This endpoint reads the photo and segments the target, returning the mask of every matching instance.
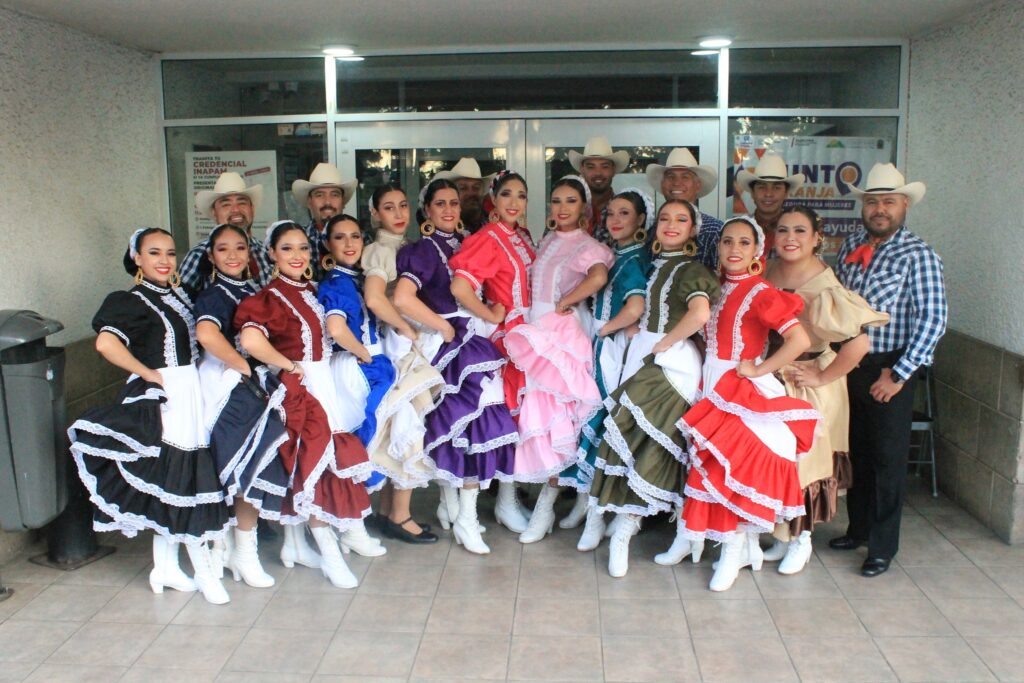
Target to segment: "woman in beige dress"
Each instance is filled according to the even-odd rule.
[[[806,515],[775,527],[775,545],[764,553],[764,560],[782,560],[778,570],[783,574],[794,574],[804,569],[812,553],[811,534],[814,525],[830,521],[835,515],[839,490],[849,486],[851,473],[848,453],[849,409],[845,378],[869,350],[869,341],[864,328],[885,325],[889,315],[872,310],[863,298],[842,286],[831,269],[819,257],[823,236],[821,218],[810,208],[795,205],[781,215],[775,231],[776,259],[769,261],[766,277],[775,287],[798,294],[806,304],[798,319],[812,340],[811,347],[782,372],[787,395],[810,402],[823,416],[811,450],[798,464],[800,483],[804,488]]]

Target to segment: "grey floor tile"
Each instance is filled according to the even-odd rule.
[[[488,531],[483,535],[483,539],[490,549],[490,553],[482,556],[470,553],[458,545],[453,543],[447,559],[447,566],[454,566],[486,564],[491,566],[500,565],[519,566],[524,552],[524,545],[518,541],[518,537],[495,523],[490,519],[480,519]]]
[[[508,675],[508,679],[519,680],[567,681],[599,681],[603,679],[602,647],[602,639],[598,637],[570,637],[516,636],[512,638]]]
[[[786,649],[778,636],[751,636],[742,638],[742,644],[733,638],[694,638],[693,643],[703,680],[707,683],[749,683],[755,679],[759,683],[794,683],[799,680]]]
[[[40,663],[48,657],[80,628],[80,623],[61,621],[44,622],[30,621],[8,621],[0,625],[0,663],[5,665],[9,663]]]
[[[348,591],[333,593],[304,593],[280,591],[272,596],[253,626],[261,628],[295,629],[318,630],[328,632],[336,630],[355,596]]]
[[[898,598],[925,597],[903,569],[895,564],[891,565],[889,570],[881,575],[869,578],[860,575],[860,564],[855,567],[850,566],[842,567],[828,567],[829,573],[847,599],[866,598]]]
[[[969,683],[996,680],[984,663],[975,655],[966,642],[959,638],[876,638],[875,642],[901,681],[912,683]]]
[[[688,683],[701,681],[701,677],[696,657],[689,639],[667,638],[656,632],[650,636],[605,636],[603,640],[603,661],[606,682]]]
[[[0,567],[0,572],[6,583],[14,584],[19,583],[31,583],[47,585],[53,583],[66,575],[65,571],[35,564],[28,561],[29,552],[21,555]],[[42,551],[37,549],[34,554]]]
[[[44,590],[47,584],[31,583],[19,583],[7,582],[5,577],[5,585],[11,592],[8,598],[0,603],[0,622],[8,618],[22,608],[43,590]]]
[[[468,634],[473,635],[511,635],[516,602],[514,598],[475,598],[468,600],[463,597],[445,597],[439,596],[434,599],[426,624],[426,633]]]
[[[761,595],[754,578],[755,573],[747,569],[741,570],[735,582],[729,590],[722,592],[714,592],[709,589],[709,585],[713,572],[709,560],[695,566],[685,562],[673,568],[679,594],[684,600],[695,599],[720,600],[760,599]]]
[[[154,624],[167,624],[197,595],[193,592],[185,593],[167,589],[161,594],[154,594],[146,582],[133,581],[110,600],[92,617],[91,621],[117,623]]]
[[[248,671],[223,671],[215,678],[215,683],[308,683],[311,679],[310,674],[300,673],[262,672],[263,673]]]
[[[966,539],[955,539],[953,542],[962,553],[977,565],[1011,565],[1019,567],[1024,566],[1024,546],[1020,545],[1012,546],[1007,544],[996,538],[968,538]]]
[[[454,543],[445,535],[434,544],[410,544],[386,538],[382,540],[387,548],[387,554],[378,558],[374,558],[374,562],[381,564],[410,564],[419,566],[434,565],[442,566],[446,564],[450,552],[454,552],[453,548]],[[438,534],[446,534],[439,527],[435,525]],[[432,519],[431,524],[435,524]]]
[[[966,640],[974,651],[995,674],[1000,681],[1018,683],[1024,683],[1024,668],[1021,664],[1021,654],[1024,650],[1024,637],[971,637]]]
[[[11,617],[12,620],[59,621],[84,621],[89,619],[95,614],[119,592],[118,588],[106,586],[82,586],[51,584],[42,591]]]
[[[952,636],[957,634],[952,626],[927,598],[894,599],[884,598],[882,599],[852,599],[848,602],[870,634],[876,636]]]
[[[809,599],[771,599],[765,600],[776,627],[783,636],[854,636],[864,634],[864,630],[858,618],[844,598],[811,598]]]
[[[903,567],[926,565],[968,565],[972,562],[951,542],[931,526],[926,529],[916,530],[906,533],[901,533],[899,549],[896,559]]]
[[[239,627],[251,626],[258,618],[274,595],[270,590],[252,588],[227,579],[224,584],[232,600],[228,605],[215,605],[208,602],[200,594],[196,594],[176,615],[171,623],[181,625],[224,626]]]
[[[653,563],[643,564],[633,563],[625,577],[613,578],[604,571],[597,571],[599,596],[603,599],[620,598],[646,598],[675,599],[680,596],[676,585],[674,570],[670,567],[663,567]]]
[[[100,560],[73,571],[66,572],[55,581],[59,584],[107,586],[124,587],[131,581],[144,572],[147,577],[152,566],[150,555],[137,555],[121,553],[115,553]]]
[[[731,639],[764,636],[777,636],[777,631],[766,606],[762,600],[692,600],[684,599],[683,603],[687,621],[693,638],[722,637]]]
[[[433,599],[428,597],[377,595],[365,595],[359,594],[354,597],[341,623],[341,629],[349,631],[361,631],[422,633],[425,627]]]
[[[470,597],[512,597],[516,595],[519,579],[519,567],[507,565],[492,565],[481,563],[476,565],[462,565],[446,567],[436,590],[438,597],[451,597],[455,596]]]
[[[988,577],[992,579],[1001,589],[1014,598],[1024,598],[1024,564],[1019,565],[988,565],[981,568]]]
[[[425,634],[422,639],[414,664],[412,674],[413,678],[434,678],[441,680],[469,679],[474,680],[505,680],[509,656],[509,636],[471,636],[465,635],[455,638],[445,634]]]
[[[518,636],[597,636],[601,634],[598,599],[574,599],[530,598],[522,597],[517,600],[515,611],[514,634]]]
[[[46,663],[34,670],[30,676],[25,679],[25,683],[108,683],[112,681],[116,681],[127,671],[127,667],[113,666],[92,666],[57,664]]]
[[[136,665],[127,671],[117,683],[214,683],[218,674],[214,671],[204,671],[192,670],[185,672],[179,669],[155,668]]]
[[[421,637],[421,634],[404,634],[338,631],[335,635],[323,657],[316,675],[327,674],[357,676],[370,676],[405,677],[410,675]]]
[[[130,667],[157,637],[163,628],[161,625],[129,624],[117,624],[97,622],[90,622],[85,624],[54,653],[47,661],[53,664]]]
[[[291,630],[251,628],[223,668],[228,671],[299,673],[311,676],[316,670],[333,636],[331,632],[308,630]]]
[[[677,600],[639,599],[612,599],[600,601],[600,625],[603,636],[646,636],[657,634],[662,637],[679,639],[688,637],[689,633],[682,602]]]
[[[879,683],[898,680],[896,675],[888,665],[871,638],[867,636],[821,637],[806,636],[784,636],[783,640],[802,683]]]
[[[136,661],[136,666],[163,669],[183,669],[215,672],[221,669],[235,648],[242,640],[246,634],[247,628],[172,624],[165,627],[157,638]]]
[[[950,622],[960,635],[965,637],[976,636],[1024,636],[1024,610],[1012,600],[1007,599],[933,598],[935,605]]]
[[[800,573],[793,575],[784,575],[777,573],[778,563],[766,563],[761,571],[751,573],[757,587],[764,598],[782,599],[787,598],[835,598],[843,595],[827,570],[821,564],[809,565]]]
[[[1006,594],[983,572],[977,566],[955,566],[940,565],[920,567],[905,567],[905,571],[919,588],[930,598],[1005,598]]]
[[[361,594],[394,595],[403,595],[425,597],[432,597],[435,593],[444,567],[433,565],[420,566],[401,564],[372,564],[362,580],[358,589]]]
[[[548,568],[541,565],[528,565],[524,563],[521,569],[518,596],[523,597],[546,598],[593,598],[598,595],[597,580],[597,571],[594,566],[580,565],[570,565],[552,568]]]

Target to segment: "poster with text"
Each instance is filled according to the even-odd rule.
[[[824,251],[826,255],[835,255],[844,239],[860,225],[860,206],[849,188],[860,187],[870,168],[876,163],[891,161],[891,140],[884,138],[864,137],[754,135],[736,135],[734,139],[733,179],[742,168],[752,173],[762,155],[770,150],[780,155],[786,162],[790,174],[803,173],[806,177],[804,185],[787,198],[786,205],[803,204],[817,211],[824,221],[825,240]],[[733,186],[731,215],[753,213],[755,208],[751,196]]]
[[[231,171],[241,175],[247,187],[262,185],[261,200],[255,209],[253,232],[255,237],[262,239],[267,227],[278,219],[278,202],[276,152],[272,151],[224,151],[187,153],[185,158],[188,195],[190,205],[189,222],[189,235],[190,245],[194,245],[208,236],[215,224],[213,220],[195,208],[194,198],[196,193],[203,190],[213,190],[218,177],[224,172]]]

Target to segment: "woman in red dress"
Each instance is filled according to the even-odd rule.
[[[678,560],[710,538],[724,543],[722,554],[710,584],[711,591],[727,591],[744,565],[759,570],[763,559],[757,534],[772,531],[777,522],[789,520],[804,514],[803,497],[795,462],[810,449],[820,414],[807,402],[786,396],[784,387],[772,374],[797,358],[811,343],[796,317],[804,305],[798,296],[778,290],[761,277],[764,234],[753,218],[744,216],[725,223],[719,247],[719,258],[725,277],[721,295],[704,330],[707,346],[702,382],[702,398],[677,423],[690,442],[690,469],[684,491],[685,501],[674,547],[656,559],[662,565]],[[781,348],[765,360],[761,358],[770,330],[775,330],[785,339]]]
[[[290,568],[295,562],[321,570],[334,586],[352,588],[359,583],[343,560],[333,528],[344,534],[366,535],[362,520],[370,511],[368,492],[361,483],[373,473],[366,451],[356,435],[342,431],[337,391],[329,363],[333,343],[326,329],[323,309],[309,280],[312,275],[311,246],[303,228],[292,221],[279,221],[268,229],[267,246],[277,275],[263,290],[241,302],[235,316],[235,327],[241,330],[241,345],[252,357],[280,370],[280,379],[287,389],[283,405],[289,439],[279,451],[292,483],[280,517],[286,532],[281,561]],[[323,557],[317,555],[305,542],[303,523],[308,523]]]

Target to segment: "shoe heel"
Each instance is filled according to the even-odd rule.
[[[158,594],[163,594],[164,586],[160,583],[155,581],[151,578],[149,581],[149,584],[153,593]]]
[[[296,563],[292,560],[286,559],[283,556],[281,559],[282,563],[285,567],[290,569],[294,568],[295,564]]]
[[[233,578],[235,582],[240,582],[241,580],[241,575],[237,569],[232,568],[231,570],[232,572]]]
[[[751,567],[752,571],[761,571],[763,564],[763,558],[758,559],[754,559],[751,563]]]
[[[339,543],[342,553],[346,555],[350,553],[350,549],[348,545],[347,545],[343,542]]]

